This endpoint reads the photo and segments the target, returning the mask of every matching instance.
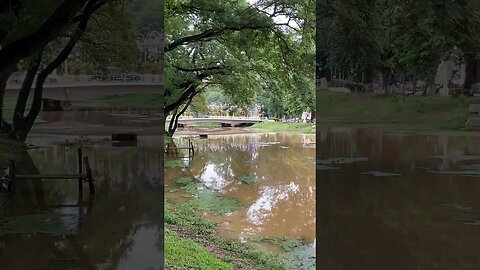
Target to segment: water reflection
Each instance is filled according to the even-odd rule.
[[[162,134],[164,125],[164,121],[159,112],[143,112],[141,111],[137,113],[133,112],[112,113],[89,111],[64,111],[62,112],[42,112],[32,130],[34,133],[49,134],[70,134],[109,135],[113,132],[133,132],[142,135],[155,135]]]
[[[208,140],[196,140],[195,145],[197,149],[193,159],[189,162],[189,170],[195,178],[202,182],[206,187],[216,190],[223,195],[237,199],[245,206],[242,210],[236,211],[230,215],[221,217],[209,216],[212,220],[221,221],[219,232],[224,237],[264,236],[287,237],[295,239],[301,239],[311,243],[315,238],[315,191],[314,148],[310,147],[314,144],[315,137],[306,135],[268,134],[239,134],[241,135],[210,136]],[[166,184],[173,186],[174,179],[177,174],[172,170],[168,170],[166,176]],[[252,184],[246,184],[241,181],[241,177],[248,177],[254,180]],[[178,145],[186,145],[186,139],[179,138]]]
[[[92,201],[85,195],[80,207],[75,206],[78,202],[78,186],[76,180],[57,180],[38,182],[25,181],[14,198],[9,200],[6,216],[12,222],[22,217],[26,221],[16,234],[0,234],[0,269],[159,269],[163,259],[163,229],[162,216],[163,210],[162,166],[163,154],[162,149],[150,145],[160,145],[159,139],[139,137],[138,147],[111,148],[111,142],[97,141],[94,145],[84,150],[91,162],[97,187],[97,194]],[[66,151],[54,143],[59,137],[31,137],[29,143],[46,146],[28,152],[32,166],[20,165],[17,167],[45,173],[71,173],[77,170],[76,150]],[[38,230],[45,227],[46,231]]]
[[[480,206],[479,185],[478,178],[462,176],[462,166],[480,164],[480,138],[471,136],[456,136],[429,134],[394,133],[380,130],[368,129],[355,129],[321,128],[318,136],[317,159],[368,157],[366,161],[334,165],[340,169],[323,169],[317,171],[318,187],[318,206],[319,236],[317,261],[320,269],[477,269],[480,264],[480,227],[470,225],[465,221],[480,220],[480,212],[474,208]],[[401,174],[395,177],[364,174],[370,171]],[[441,173],[449,171],[460,172],[456,174]]]

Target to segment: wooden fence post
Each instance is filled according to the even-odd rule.
[[[78,160],[78,171],[80,175],[83,173],[83,166],[82,162],[83,162],[82,150],[80,146],[77,150]],[[79,199],[81,202],[83,195],[83,183],[84,179],[80,177],[78,180],[79,195]]]
[[[8,191],[11,192],[15,192],[16,171],[15,162],[14,160],[10,160],[9,168],[10,180],[8,184]]]
[[[95,189],[93,175],[92,170],[89,163],[88,157],[84,157],[84,161],[86,169],[87,178],[89,185],[90,194],[93,195],[95,195]]]

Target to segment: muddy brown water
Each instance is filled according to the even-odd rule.
[[[101,143],[85,149],[85,154],[90,158],[97,184],[97,194],[93,201],[89,200],[88,187],[84,184],[83,207],[78,207],[78,189],[76,180],[44,180],[42,184],[28,182],[20,188],[16,197],[10,199],[6,212],[12,232],[4,227],[0,231],[0,269],[105,269],[158,269],[161,264],[163,251],[162,247],[163,241],[161,216],[163,201],[160,158],[162,152],[151,145],[155,138],[146,138],[145,143],[140,136],[138,146],[113,148],[110,143]],[[37,171],[44,173],[68,173],[75,172],[77,168],[76,151],[65,151],[63,147],[57,146],[52,138],[32,137],[29,142],[45,147],[28,151]]]
[[[7,199],[5,193],[0,192],[0,214],[7,218],[0,221],[0,269],[160,269],[163,259],[162,211],[163,207],[163,169],[162,165],[163,155],[160,137],[147,127],[131,120],[139,120],[156,116],[132,116],[125,120],[125,116],[89,112],[75,113],[42,113],[41,121],[34,129],[27,142],[40,148],[29,150],[24,163],[18,165],[18,170],[24,173],[40,172],[45,174],[54,173],[71,173],[77,171],[77,155],[75,149],[67,151],[60,144],[66,140],[73,141],[78,137],[75,130],[80,129],[90,136],[91,144],[84,151],[84,155],[89,157],[94,176],[97,182],[97,193],[93,200],[89,199],[88,185],[84,183],[82,206],[78,207],[78,180],[46,180],[42,182],[26,181],[18,187],[17,195]],[[116,131],[119,126],[127,129],[141,129],[144,134],[139,136],[136,146],[116,147],[108,140],[112,131]],[[159,120],[149,119],[154,122]]]
[[[42,112],[32,130],[36,134],[59,134],[66,135],[64,134],[78,135],[82,134],[91,135],[109,135],[113,132],[120,133],[135,133],[139,135],[156,135],[161,134],[163,125],[163,120],[160,113],[153,112],[145,113],[125,112],[121,111],[117,112],[79,111],[67,111],[63,112]]]
[[[78,134],[87,134],[92,143],[83,151],[91,161],[97,183],[97,195],[90,201],[86,183],[81,208],[78,204],[78,184],[76,180],[45,180],[41,182],[31,181],[19,186],[17,195],[8,199],[4,193],[0,193],[0,203],[5,217],[0,224],[0,269],[159,269],[163,254],[162,249],[163,241],[161,217],[163,201],[162,174],[161,160],[163,156],[160,139],[157,135],[161,129],[161,119],[155,114],[144,115],[96,112],[43,112],[27,143],[40,147],[28,151],[27,161],[21,165],[23,173],[68,173],[77,171],[76,150],[65,151],[62,142],[75,140]],[[283,237],[302,240],[308,244],[308,255],[314,249],[315,229],[315,136],[271,134],[246,134],[232,135],[236,130],[227,129],[213,131],[231,135],[211,136],[206,140],[196,140],[197,151],[188,168],[195,177],[209,189],[239,201],[246,207],[227,216],[206,215],[212,220],[221,222],[218,231],[221,236],[247,241],[248,236]],[[140,134],[136,146],[116,147],[109,139],[111,132],[120,129]],[[234,175],[255,176],[256,182],[250,185],[241,184]],[[175,197],[175,193],[167,193]]]
[[[317,137],[317,157],[318,225],[317,262],[319,269],[359,269],[390,269],[394,270],[415,269],[480,269],[480,138],[478,133],[467,133],[463,135],[399,133],[386,130],[336,127],[320,128]]]
[[[206,188],[217,192],[222,196],[238,200],[243,207],[226,215],[205,214],[206,218],[219,223],[218,231],[219,235],[225,238],[248,242],[252,239],[264,237],[270,237],[294,239],[302,241],[314,249],[315,233],[315,135],[299,135],[277,134],[264,134],[209,135],[208,139],[193,141],[197,151],[191,160],[186,160],[188,173]],[[175,180],[180,174],[178,168],[168,168],[166,172],[166,199],[186,201],[176,192],[168,192],[168,190],[175,187]],[[187,145],[187,138],[176,138],[177,146]],[[247,176],[254,182],[249,184],[242,183],[241,178]]]

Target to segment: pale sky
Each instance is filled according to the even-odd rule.
[[[278,23],[287,23],[288,21],[288,17],[281,15],[279,16],[273,17],[274,21]],[[291,26],[297,29],[299,28],[298,24],[295,21],[291,20],[289,24]],[[250,4],[254,4],[258,2],[258,0],[248,0],[246,1]],[[267,9],[266,11],[268,11]]]

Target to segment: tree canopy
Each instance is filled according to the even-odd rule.
[[[134,62],[137,50],[134,35],[125,10],[128,0],[74,0],[68,1],[50,0],[41,2],[29,0],[0,1],[0,21],[4,22],[0,28],[0,106],[1,130],[10,134],[13,138],[24,140],[32,126],[41,108],[43,84],[48,75],[67,59],[75,49],[76,54],[88,59],[89,64],[108,63],[114,62],[123,65]],[[3,106],[3,99],[6,83],[11,74],[16,71],[19,67],[23,67],[27,72],[20,90],[13,117],[12,124],[8,123],[2,118]],[[33,99],[30,111],[25,115],[27,100],[33,87],[34,88]],[[92,19],[96,24],[91,24]]]
[[[320,76],[330,79],[335,72],[345,74],[349,80],[368,83],[374,80],[376,76],[380,74],[392,77],[403,75],[413,79],[425,79],[432,85],[439,62],[457,55],[468,66],[472,66],[472,61],[480,51],[479,44],[479,22],[480,2],[476,0],[431,0],[421,1],[379,0],[367,0],[361,1],[339,0],[327,1],[317,1],[317,24],[317,66],[320,70]],[[467,80],[465,87],[469,87],[471,83]],[[474,74],[467,72],[467,77]]]
[[[282,1],[264,0],[251,4],[246,1],[231,0],[223,1],[189,0],[167,0],[165,14],[165,113],[177,117],[184,111],[194,97],[210,86],[220,88],[229,98],[231,102],[237,105],[250,105],[256,96],[272,102],[281,107],[287,107],[294,100],[302,104],[302,109],[314,107],[314,15],[314,1]]]

